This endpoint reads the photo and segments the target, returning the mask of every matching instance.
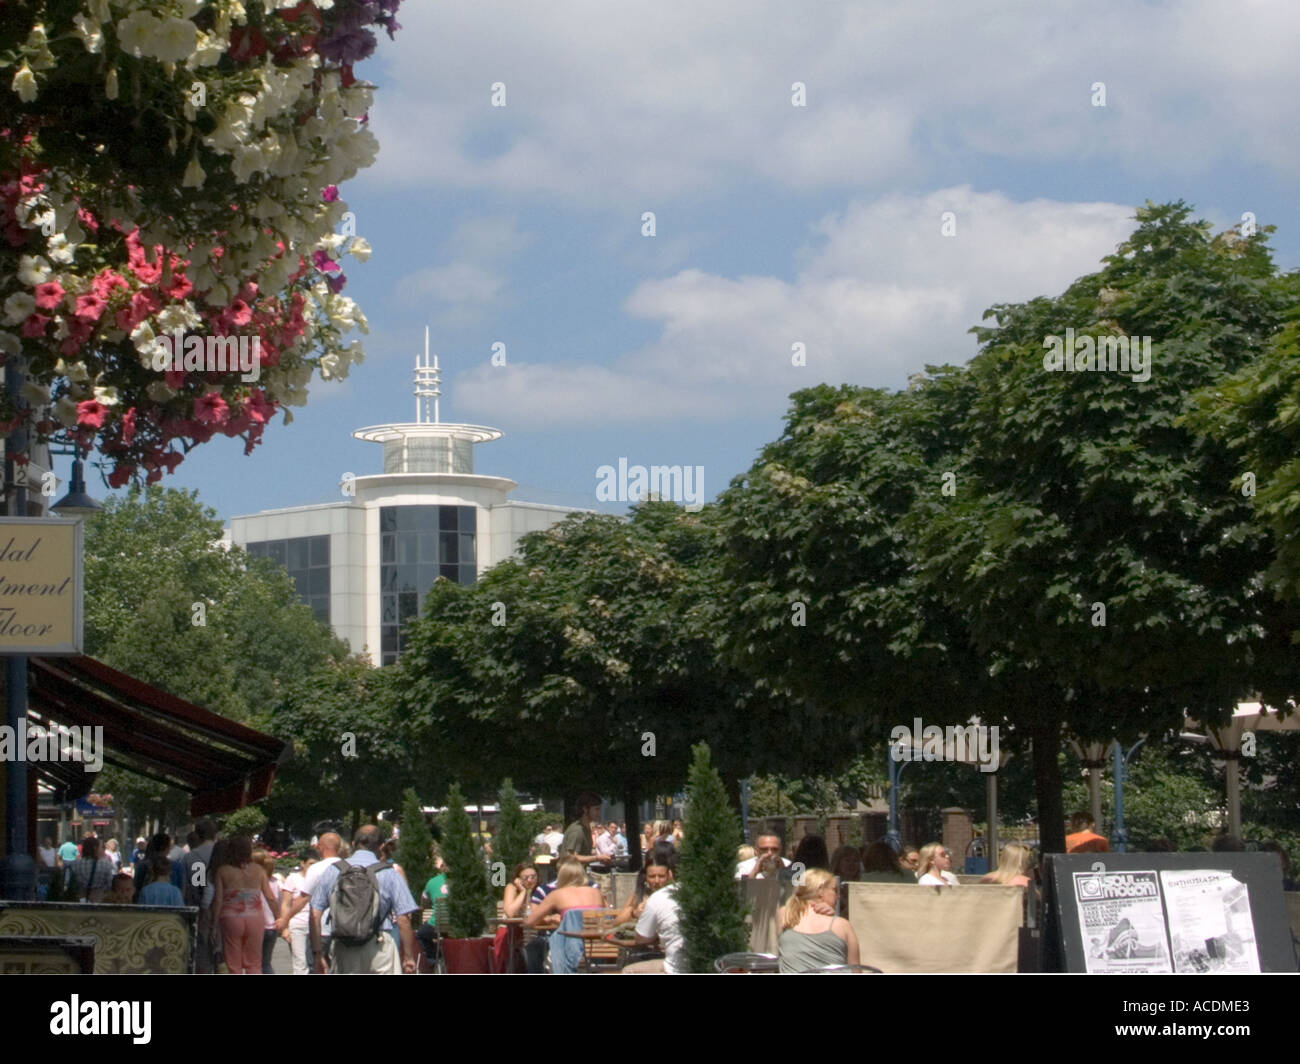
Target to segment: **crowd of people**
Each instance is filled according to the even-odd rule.
[[[433,870],[416,899],[401,867],[393,861],[397,836],[385,841],[376,825],[362,826],[348,845],[336,832],[323,832],[289,875],[279,874],[272,854],[244,835],[220,839],[215,823],[201,819],[183,843],[164,833],[138,839],[129,855],[123,855],[117,841],[87,834],[78,846],[71,838],[57,848],[47,838],[38,853],[48,875],[62,885],[62,896],[87,901],[198,908],[197,971],[271,975],[276,939],[286,940],[294,974],[356,973],[395,974],[435,969],[445,931],[438,917],[449,896],[447,868],[434,847]],[[737,852],[735,879],[779,879],[787,896],[779,915],[779,970],[794,973],[860,964],[859,943],[847,919],[849,882],[908,883],[926,887],[960,887],[949,848],[940,842],[896,848],[886,840],[829,850],[821,835],[807,834],[786,852],[778,834],[765,832]],[[495,970],[563,974],[577,972],[585,954],[581,933],[584,911],[611,910],[610,899],[593,875],[619,867],[629,854],[626,823],[602,820],[599,796],[582,795],[577,816],[562,833],[551,822],[534,838],[530,858],[514,867],[505,888],[493,952]],[[687,970],[676,893],[677,853],[684,836],[681,820],[648,823],[638,839],[643,861],[633,889],[611,920],[635,944],[622,971],[675,973]],[[1014,841],[1002,847],[997,867],[979,882],[1029,888],[1037,881],[1036,852]],[[1086,813],[1071,816],[1066,850],[1073,853],[1108,852],[1109,845]],[[1280,856],[1285,890],[1295,890],[1282,847],[1263,845]],[[1240,841],[1224,835],[1215,842],[1215,851],[1244,850]]]

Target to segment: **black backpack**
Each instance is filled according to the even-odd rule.
[[[360,946],[374,940],[387,913],[380,911],[380,891],[377,874],[393,865],[388,861],[374,862],[365,866],[353,865],[343,859],[334,866],[340,871],[330,894],[330,914],[334,941],[350,946]]]

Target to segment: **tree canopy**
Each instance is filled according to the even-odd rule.
[[[424,615],[408,629],[408,649],[397,667],[401,712],[421,738],[419,757],[448,775],[484,789],[507,774],[530,791],[585,786],[610,789],[680,785],[690,761],[691,744],[704,738],[717,746],[723,770],[735,781],[794,729],[774,700],[756,697],[741,672],[718,661],[711,624],[716,580],[711,513],[690,514],[672,503],[652,502],[635,507],[628,519],[581,513],[521,541],[519,556],[497,564],[470,588],[439,579],[428,595]]]

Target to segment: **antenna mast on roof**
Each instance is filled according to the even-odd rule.
[[[422,365],[419,355],[416,359],[415,372],[416,423],[440,423],[439,407],[440,387],[440,375],[437,356],[434,355],[430,366],[429,343],[429,330],[426,325],[424,361]],[[430,418],[429,400],[432,399],[432,418]]]

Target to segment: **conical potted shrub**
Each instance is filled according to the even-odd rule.
[[[449,938],[443,940],[444,954],[448,973],[487,973],[491,971],[491,937],[484,935],[493,903],[486,866],[473,837],[471,821],[465,809],[465,801],[458,784],[451,784],[446,799],[447,810],[442,819],[442,854],[447,865]]]
[[[676,877],[680,927],[684,940],[690,972],[711,973],[716,957],[748,949],[749,933],[746,925],[747,905],[741,901],[734,879],[736,853],[742,836],[739,817],[730,805],[723,782],[711,763],[709,746],[702,743],[692,748],[693,757],[687,791],[688,805]]]

